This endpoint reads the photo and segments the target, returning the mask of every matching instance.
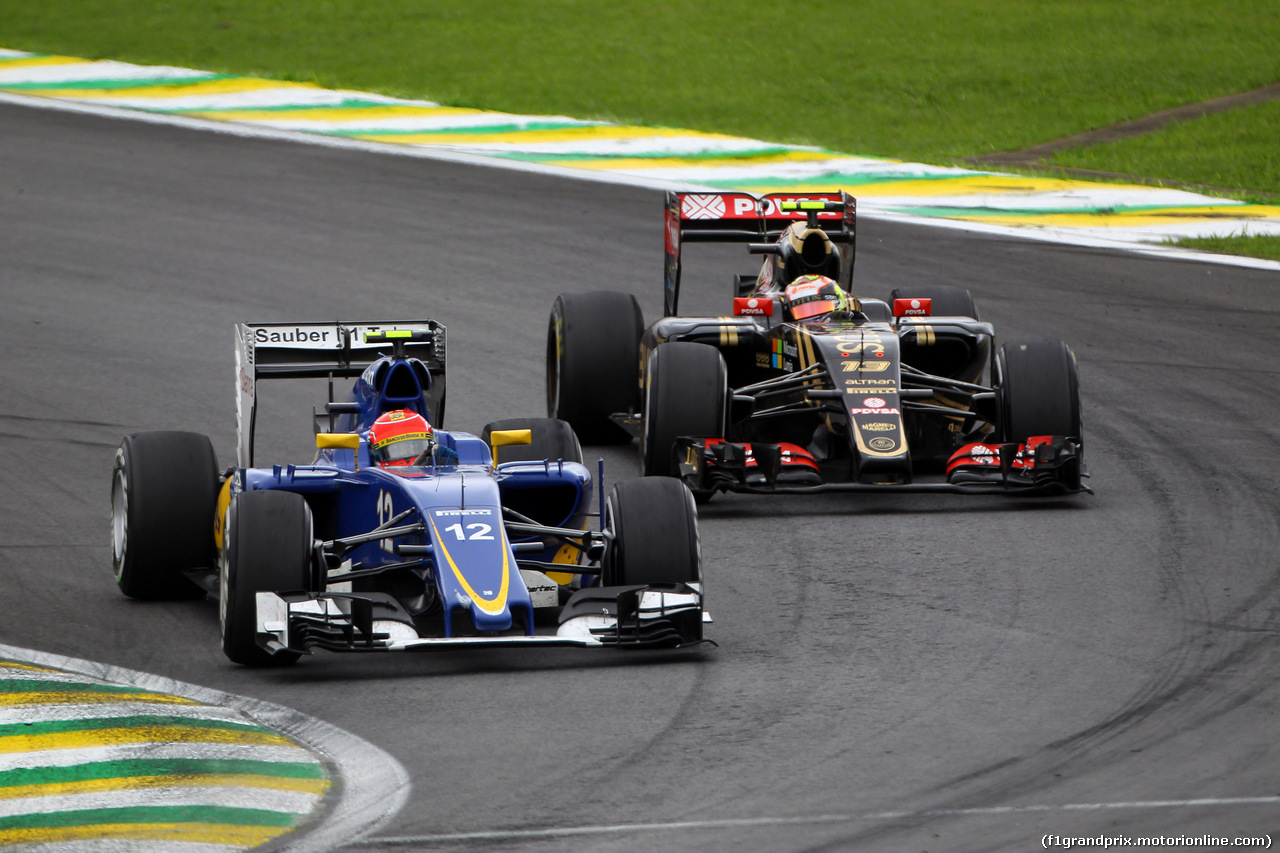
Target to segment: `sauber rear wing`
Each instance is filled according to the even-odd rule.
[[[433,376],[431,396],[443,397],[445,364],[445,327],[438,322],[429,319],[412,321],[236,324],[237,464],[242,467],[253,466],[253,444],[258,380],[268,378],[354,377],[359,375],[380,356],[392,349],[387,342],[365,343],[365,333],[398,331],[423,333],[403,342],[404,356],[420,359]]]
[[[846,192],[838,190],[806,193],[773,193],[758,197],[742,192],[685,193],[670,191],[666,193],[665,220],[664,315],[671,316],[677,313],[680,283],[680,261],[683,242],[750,242],[762,243],[775,241],[792,222],[805,220],[809,214],[803,210],[781,210],[781,203],[792,201],[823,201],[839,205],[838,209],[819,212],[816,218],[841,255],[842,283],[847,291],[851,288],[856,230],[856,200]]]

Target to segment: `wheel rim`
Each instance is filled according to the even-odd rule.
[[[118,579],[122,571],[127,553],[128,535],[128,494],[124,470],[117,466],[113,480],[112,493],[112,536],[113,558]]]

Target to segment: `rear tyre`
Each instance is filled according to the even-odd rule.
[[[1005,442],[1024,442],[1030,436],[1051,435],[1082,438],[1077,368],[1073,353],[1064,342],[1049,338],[1007,342],[1000,347],[996,365],[1001,413],[1001,430]]]
[[[729,395],[726,363],[720,352],[712,346],[687,342],[670,342],[651,351],[646,367],[641,444],[641,471],[646,476],[676,476],[679,470],[674,453],[675,439],[680,436],[690,436],[719,438],[725,436]]]
[[[931,316],[960,316],[978,320],[979,318],[975,302],[970,292],[965,288],[947,285],[917,285],[907,288],[896,288],[891,291],[891,305],[893,299],[931,299]]]
[[[578,438],[570,424],[565,421],[554,418],[517,418],[491,422],[482,429],[481,437],[488,445],[492,431],[530,429],[532,441],[529,445],[509,445],[498,448],[498,462],[557,460],[582,463],[583,455]]]
[[[639,349],[643,328],[643,317],[637,299],[630,293],[598,291],[560,294],[553,305],[548,331],[546,365],[548,415],[568,422],[584,443],[591,444],[624,444],[630,441],[630,435],[610,419],[609,415],[636,411],[639,403]]]
[[[220,620],[223,651],[231,661],[248,666],[259,667],[292,664],[301,656],[293,651],[270,653],[256,644],[257,611],[256,592],[314,591],[312,567],[313,527],[312,512],[301,495],[280,491],[252,491],[239,494],[228,507],[220,583]]]
[[[208,437],[191,432],[145,432],[125,436],[116,454],[112,478],[112,529],[113,565],[117,583],[124,594],[135,599],[162,600],[201,598],[204,590],[184,574],[185,570],[213,567],[215,560],[214,526],[219,480],[216,457]]]
[[[693,583],[700,581],[701,555],[697,515],[692,494],[680,481],[661,477],[651,477],[618,482],[612,489],[606,503],[603,527],[613,533],[612,543],[603,560],[601,580],[603,586]]]

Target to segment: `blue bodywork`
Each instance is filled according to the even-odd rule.
[[[359,372],[347,401],[329,401],[321,444],[343,441],[356,446],[321,446],[311,464],[264,467],[238,466],[225,484],[224,502],[249,490],[284,490],[303,496],[312,510],[316,538],[331,557],[311,593],[346,592],[396,600],[379,617],[436,627],[441,637],[510,632],[534,635],[534,602],[516,559],[565,566],[564,585],[576,585],[579,553],[552,535],[509,540],[502,508],[517,499],[525,517],[549,528],[582,529],[591,500],[592,480],[589,471],[579,462],[558,460],[506,462],[495,466],[492,450],[481,438],[466,432],[436,429],[437,442],[457,452],[457,464],[378,468],[370,463],[368,430],[382,413],[403,409],[416,411],[438,426],[443,408],[443,357],[438,375],[432,360],[405,355],[402,345],[392,354],[377,355]],[[261,353],[242,346],[260,327],[243,327],[241,361],[255,365],[249,410],[256,403],[256,379],[264,375],[315,375],[316,360],[279,367],[276,374],[261,373]],[[434,342],[442,350],[443,328]]]

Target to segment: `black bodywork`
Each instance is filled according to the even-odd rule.
[[[843,192],[755,197],[740,193],[692,194],[669,192],[666,199],[665,316],[642,330],[632,372],[637,390],[631,411],[610,413],[612,421],[640,440],[643,472],[677,475],[703,497],[718,490],[784,492],[891,489],[1039,493],[1086,492],[1075,360],[1064,343],[1042,339],[998,347],[993,326],[980,320],[966,289],[936,286],[900,287],[886,300],[867,297],[851,300],[852,310],[801,321],[786,320],[783,287],[800,272],[827,275],[851,293],[856,202]],[[733,314],[726,316],[678,316],[682,248],[693,242],[740,242],[765,259],[758,273],[733,276]],[[673,344],[702,344],[719,353],[723,380],[714,379],[715,361],[697,350],[661,351]],[[552,333],[562,335],[573,324],[552,314]],[[808,252],[810,240],[826,239],[826,251]],[[1015,377],[1045,375],[1042,387]],[[704,399],[723,392],[723,404]],[[560,370],[549,354],[549,372]],[[799,233],[807,234],[802,257]]]

